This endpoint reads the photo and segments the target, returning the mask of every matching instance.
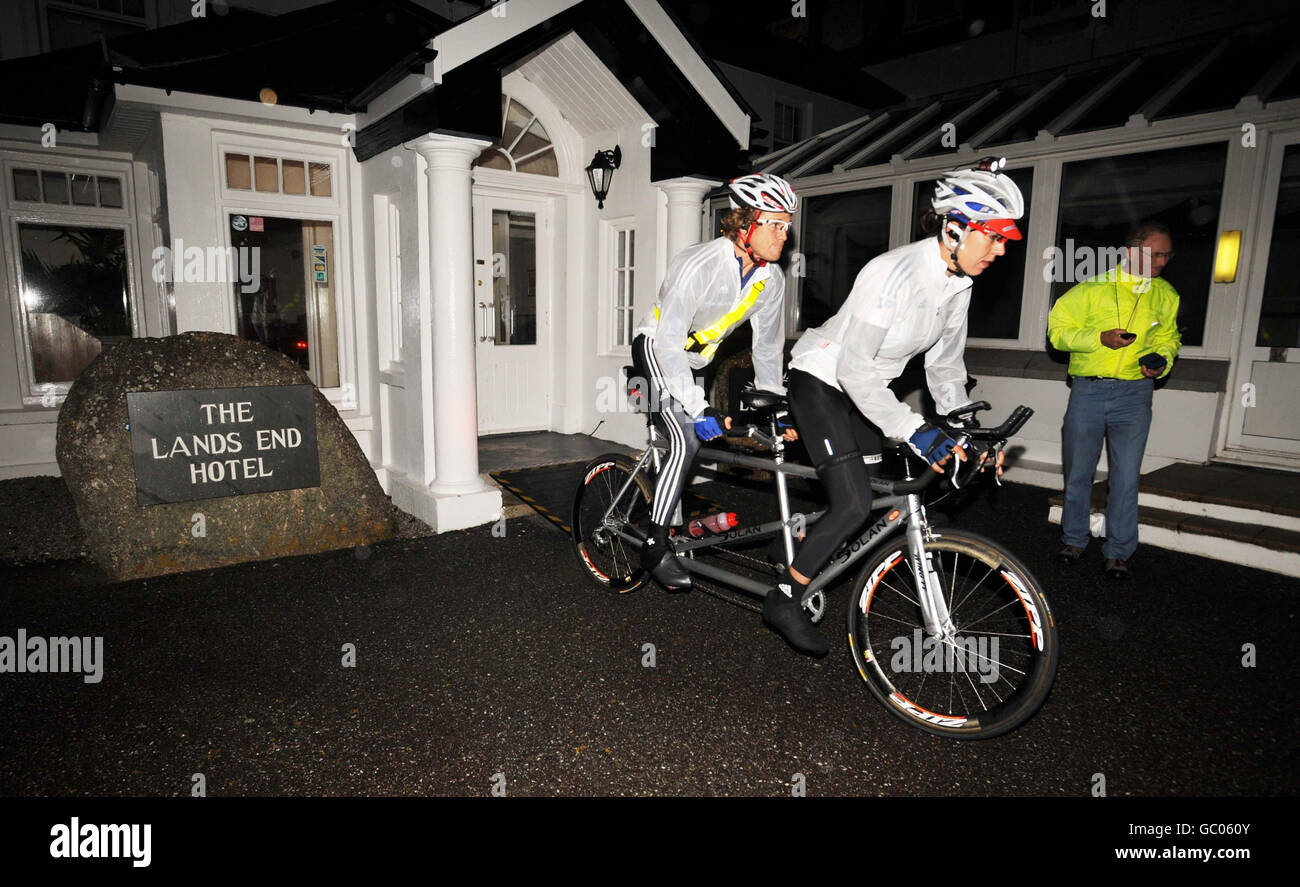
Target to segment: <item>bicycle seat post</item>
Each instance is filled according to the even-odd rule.
[[[782,536],[785,550],[787,567],[792,563],[794,555],[790,523],[790,511],[786,477],[780,468],[784,461],[784,439],[780,436],[775,413],[771,417],[771,431],[773,442],[773,457],[780,514],[782,521]]]

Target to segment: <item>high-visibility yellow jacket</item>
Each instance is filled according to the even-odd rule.
[[[1098,376],[1132,380],[1145,378],[1138,361],[1143,355],[1154,352],[1163,355],[1168,362],[1160,377],[1170,372],[1181,345],[1177,322],[1179,295],[1164,278],[1143,278],[1116,268],[1080,283],[1070,289],[1056,303],[1049,314],[1048,337],[1054,348],[1070,353],[1069,373],[1074,376]],[[1126,347],[1113,349],[1101,343],[1101,332],[1117,328],[1136,333],[1136,339]]]

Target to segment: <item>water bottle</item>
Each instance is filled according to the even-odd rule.
[[[699,518],[691,522],[687,528],[690,535],[697,538],[702,537],[707,532],[724,533],[738,525],[738,518],[735,512],[722,512],[703,518]]]

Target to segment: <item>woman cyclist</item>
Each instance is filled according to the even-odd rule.
[[[720,343],[745,320],[753,326],[753,361],[757,387],[784,395],[781,382],[784,339],[782,308],[784,273],[773,262],[780,258],[798,199],[786,181],[774,175],[756,174],[737,178],[729,184],[731,211],[723,217],[721,237],[689,247],[673,258],[655,304],[639,324],[631,353],[637,374],[650,381],[657,415],[670,447],[657,481],[647,541],[642,549],[642,564],[664,587],[690,588],[690,574],[678,563],[668,542],[669,525],[701,442],[720,437],[732,420],[707,402],[692,373],[709,365]]]
[[[955,451],[959,460],[967,458],[956,442],[897,399],[888,387],[915,355],[923,353],[927,382],[940,415],[965,404],[967,315],[972,280],[1005,252],[1005,241],[1022,239],[1014,221],[1023,214],[1023,197],[1011,178],[996,172],[1006,161],[986,158],[975,168],[947,172],[936,183],[931,209],[921,221],[928,237],[877,256],[860,271],[841,309],[821,327],[807,330],[794,346],[787,382],[789,402],[798,430],[830,501],[826,514],[810,528],[794,559],[764,600],[763,621],[803,654],[826,655],[827,643],[800,605],[802,590],[844,542],[865,523],[870,511],[870,480],[881,458],[883,435],[903,440],[940,473]]]

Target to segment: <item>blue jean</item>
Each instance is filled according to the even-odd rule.
[[[1107,443],[1108,465],[1108,494],[1106,510],[1106,540],[1102,552],[1107,559],[1127,559],[1135,552],[1138,542],[1138,489],[1141,464],[1150,426],[1154,385],[1152,379],[1124,380],[1074,377],[1062,431],[1065,483],[1062,531],[1064,544],[1085,548],[1088,544],[1091,487],[1104,439]]]

